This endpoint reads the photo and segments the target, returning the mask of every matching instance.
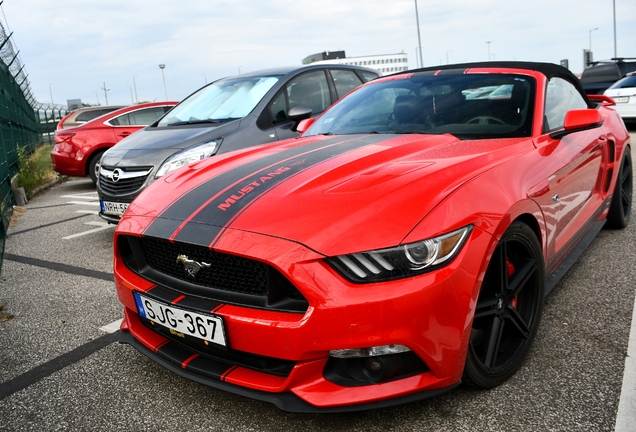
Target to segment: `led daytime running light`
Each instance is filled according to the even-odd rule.
[[[329,356],[336,358],[362,358],[393,354],[397,354],[411,351],[411,349],[403,345],[397,344],[390,344],[392,345],[376,346],[376,347],[352,349],[347,349],[333,350],[329,351]]]

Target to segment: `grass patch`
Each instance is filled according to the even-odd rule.
[[[57,173],[53,170],[51,158],[50,154],[53,148],[53,144],[42,146],[36,149],[32,154],[28,154],[25,148],[18,148],[18,154],[20,170],[18,174],[18,186],[24,188],[27,197],[31,197],[36,189],[57,180]]]

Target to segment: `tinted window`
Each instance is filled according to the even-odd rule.
[[[165,107],[153,107],[149,108],[134,111],[115,117],[109,121],[110,124],[116,126],[146,126],[154,122],[164,115],[165,111]]]
[[[286,87],[287,94],[290,108],[298,105],[302,105],[312,109],[313,114],[318,114],[324,111],[331,103],[329,89],[325,73],[321,70],[302,74],[289,82]]]
[[[273,101],[269,107],[273,125],[284,122],[287,120],[287,109],[285,95],[284,93],[280,93]]]
[[[358,76],[352,71],[348,70],[332,69],[330,72],[332,77],[335,84],[337,94],[338,98],[343,96],[350,91],[362,84],[362,82]]]
[[[608,88],[611,89],[618,89],[636,87],[636,75],[633,76],[627,77],[626,77],[618,81]]]
[[[97,110],[86,111],[86,112],[81,113],[77,116],[75,121],[80,122],[87,122],[103,114],[102,110],[97,109]]]
[[[583,109],[587,108],[587,104],[575,86],[564,79],[555,77],[549,80],[547,88],[546,95],[544,122],[544,133],[562,128],[564,123],[564,119],[567,112],[574,109]]]
[[[367,71],[361,71],[361,74],[362,76],[365,81],[366,82],[370,81],[378,77],[379,75],[375,73]]]

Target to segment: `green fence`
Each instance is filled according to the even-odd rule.
[[[6,235],[15,202],[11,179],[19,172],[18,150],[23,149],[29,154],[43,143],[43,122],[46,127],[55,120],[48,120],[55,117],[54,109],[42,110],[42,105],[36,102],[32,94],[27,77],[11,42],[11,34],[7,35],[0,23],[0,175],[0,253],[3,255]],[[47,129],[45,137],[49,140],[51,135]],[[40,119],[44,110],[44,122]],[[1,272],[2,259],[0,254],[0,270]]]

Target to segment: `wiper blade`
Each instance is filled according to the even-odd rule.
[[[224,119],[195,119],[184,121],[180,121],[168,124],[168,126],[188,125],[195,124],[218,124],[234,120],[236,120],[239,118],[228,118]]]

